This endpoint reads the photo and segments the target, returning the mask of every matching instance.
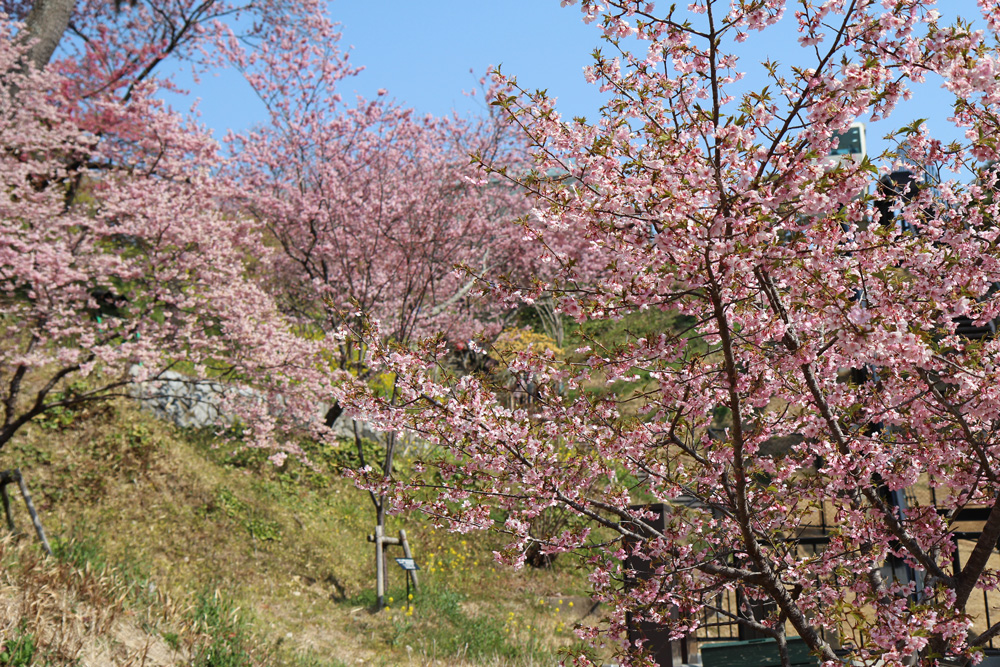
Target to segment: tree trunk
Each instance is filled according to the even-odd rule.
[[[75,5],[75,0],[35,0],[32,7],[25,20],[25,26],[19,34],[19,37],[33,42],[28,52],[28,61],[34,68],[39,70],[44,69],[49,62],[63,35],[69,24]]]
[[[328,428],[332,428],[342,413],[343,409],[339,402],[335,402],[326,412],[324,418],[324,423]]]

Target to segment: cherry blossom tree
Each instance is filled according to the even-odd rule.
[[[26,47],[25,60],[37,70],[45,68],[54,57],[58,68],[67,68],[76,73],[75,82],[82,96],[92,96],[107,93],[128,95],[130,89],[153,75],[164,61],[180,58],[189,62],[198,70],[221,63],[220,54],[242,51],[237,45],[250,46],[266,39],[272,27],[299,27],[301,38],[307,38],[312,25],[326,23],[322,4],[313,0],[291,3],[280,0],[247,0],[243,2],[215,0],[3,0],[0,7],[9,20],[22,21],[14,37]],[[89,81],[79,75],[83,70],[96,79]],[[218,46],[229,47],[219,52]]]
[[[304,42],[283,38],[278,30],[276,49],[246,62],[246,75],[270,110],[270,124],[233,139],[232,152],[239,157],[236,176],[246,197],[240,204],[264,225],[281,250],[273,285],[289,312],[325,332],[334,332],[346,325],[358,326],[365,317],[378,319],[386,336],[402,344],[421,335],[444,333],[450,340],[466,340],[478,329],[499,321],[503,308],[476,298],[476,277],[502,266],[504,273],[528,274],[520,240],[498,221],[517,219],[528,209],[523,193],[498,179],[485,185],[471,163],[472,154],[516,160],[508,131],[492,117],[485,120],[422,116],[387,99],[385,90],[374,100],[342,101],[336,85],[356,72],[336,46],[338,35],[331,24],[323,37]],[[335,364],[343,369],[357,362],[356,353],[344,347]]]
[[[155,98],[163,83],[152,72],[170,54],[192,56],[207,62],[235,53],[235,35],[220,21],[234,7],[217,3],[136,3],[115,8],[109,2],[77,3],[61,48],[39,55],[30,17],[27,26],[6,20],[2,23],[2,132],[0,219],[0,321],[5,341],[0,347],[0,448],[27,423],[42,413],[122,395],[130,384],[154,377],[181,363],[203,373],[207,364],[250,380],[259,371],[277,379],[276,369],[313,368],[309,345],[297,340],[267,294],[246,273],[247,258],[266,258],[261,238],[251,221],[223,213],[221,203],[232,194],[232,185],[214,175],[220,163],[218,147],[206,133]],[[16,17],[27,12],[23,2],[6,7]],[[259,444],[271,442],[265,427]],[[57,3],[37,3],[32,12]]]
[[[383,393],[391,404],[396,402],[394,380],[369,368],[366,335],[377,332],[379,343],[407,347],[413,341],[430,335],[441,336],[451,350],[467,348],[471,337],[496,335],[512,310],[507,304],[482,298],[480,279],[531,275],[537,258],[524,252],[524,233],[513,233],[505,222],[515,220],[529,209],[524,191],[500,177],[486,183],[472,163],[472,154],[517,166],[523,146],[513,141],[506,125],[489,113],[482,119],[422,116],[389,100],[384,90],[373,100],[342,101],[337,85],[357,71],[338,48],[336,26],[330,25],[307,42],[290,38],[279,28],[269,50],[251,54],[242,64],[246,76],[270,111],[270,124],[232,139],[231,152],[238,157],[232,178],[240,184],[235,206],[262,223],[278,252],[266,284],[288,316],[300,324],[304,334],[325,344],[332,383],[349,376]],[[398,438],[390,431],[376,460],[367,460],[359,426],[354,422],[354,440],[361,465],[373,465],[385,479],[393,474]],[[384,531],[391,502],[385,493],[371,492],[377,527]],[[344,410],[337,401],[326,411],[325,426],[332,427]]]
[[[631,664],[651,664],[639,643],[626,640],[629,619],[660,624],[678,638],[696,629],[704,613],[727,618],[718,601],[739,588],[747,602],[731,619],[773,639],[788,665],[787,637],[797,634],[823,662],[842,663],[832,638],[862,664],[934,664],[945,656],[975,657],[1000,630],[971,612],[972,594],[996,589],[1000,576],[993,555],[1000,533],[999,340],[959,335],[959,322],[982,326],[1000,315],[994,284],[1000,282],[995,174],[980,165],[997,159],[1000,5],[992,0],[961,4],[975,21],[944,22],[931,1],[727,2],[695,0],[686,9],[630,0],[583,0],[585,21],[599,23],[609,44],[585,72],[609,97],[597,121],[564,120],[543,93],[501,93],[495,102],[526,135],[535,157],[531,173],[493,170],[534,194],[531,234],[541,244],[568,229],[591,243],[605,268],[586,283],[576,279],[572,267],[530,285],[494,284],[496,298],[507,302],[551,296],[569,318],[609,320],[658,308],[683,314],[684,327],[606,347],[583,347],[565,358],[527,351],[510,365],[541,382],[533,410],[505,405],[488,377],[449,374],[439,339],[400,349],[376,328],[366,336],[369,368],[396,378],[391,400],[358,380],[340,388],[342,404],[388,431],[413,430],[445,452],[422,463],[428,477],[401,481],[360,471],[363,485],[394,498],[395,509],[421,509],[458,531],[493,528],[509,533],[513,542],[497,556],[516,565],[534,543],[547,553],[580,552],[588,565],[595,596],[613,609],[607,627],[580,629],[582,636],[615,643]],[[879,213],[877,163],[823,160],[852,121],[897,118],[896,153],[912,173],[953,173],[952,179],[915,188]],[[965,133],[966,141],[945,146],[895,108],[934,75],[956,102],[952,122]],[[744,42],[779,39],[790,23],[801,48],[794,63],[744,63],[738,56]],[[581,519],[553,539],[531,534],[532,518],[558,505]],[[955,523],[964,507],[983,506],[983,527],[956,563]],[[589,389],[616,381],[638,384],[638,392],[596,397]],[[822,525],[829,527],[824,548],[811,552],[800,545]],[[914,497],[907,508],[889,499],[906,488]],[[903,563],[911,574],[893,577],[886,562]]]

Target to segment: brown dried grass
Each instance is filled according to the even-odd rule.
[[[108,569],[96,571],[89,566],[79,568],[42,555],[35,545],[9,536],[0,540],[0,564],[4,565],[0,577],[0,637],[11,639],[31,635],[37,648],[36,659],[42,658],[50,665],[149,667],[173,665],[185,659],[184,654],[171,650],[161,637],[144,632],[126,604],[130,591],[124,579]],[[177,615],[173,603],[164,595],[160,595],[159,613],[167,620]]]

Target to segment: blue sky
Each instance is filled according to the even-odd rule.
[[[364,73],[340,87],[345,96],[353,92],[372,98],[378,89],[387,88],[391,97],[424,113],[443,115],[455,108],[466,114],[482,111],[483,100],[463,95],[491,65],[501,64],[505,72],[516,75],[523,88],[545,88],[560,101],[557,107],[566,119],[580,114],[595,119],[603,97],[583,79],[582,70],[594,48],[603,45],[597,25],[584,25],[578,7],[562,8],[557,0],[386,0],[330,0],[331,17],[342,24],[342,47],[351,47],[351,62],[365,67]],[[190,85],[193,95],[200,98],[201,120],[221,138],[226,129],[241,130],[265,119],[264,110],[238,73],[231,71],[206,76],[200,85]],[[879,137],[920,117],[928,117],[932,135],[947,140],[960,136],[945,120],[950,114],[949,99],[935,82],[921,88],[917,98],[889,121],[869,126],[869,154],[876,154],[888,145]],[[752,73],[766,56],[790,66],[803,58],[794,31],[779,27],[762,35],[752,32],[742,64],[750,70],[748,85],[762,84]],[[948,0],[949,11],[960,5],[975,13],[975,3],[970,0]]]
[[[477,113],[483,109],[482,97],[470,98],[462,93],[477,87],[479,79],[491,65],[502,65],[504,70],[517,75],[520,83],[529,88],[545,88],[559,98],[566,115],[596,116],[601,100],[594,87],[584,81],[582,70],[594,48],[602,44],[596,27],[582,24],[578,8],[561,8],[559,0],[393,0],[377,3],[368,0],[330,0],[330,16],[342,25],[341,47],[351,47],[351,63],[365,67],[365,72],[341,85],[342,94],[356,93],[373,98],[379,88],[387,88],[391,97],[422,112],[443,115],[456,109],[464,113]],[[205,76],[200,85],[193,85],[185,76],[179,80],[200,100],[201,121],[215,130],[218,137],[225,128],[240,130],[265,119],[264,111],[238,73],[229,71]]]

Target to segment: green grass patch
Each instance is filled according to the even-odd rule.
[[[478,663],[490,663],[499,660],[504,664],[529,664],[555,661],[555,647],[546,646],[541,633],[516,633],[508,620],[499,601],[471,600],[469,594],[439,586],[424,589],[407,601],[405,589],[393,589],[387,597],[388,604],[383,613],[381,635],[384,642],[392,648],[414,647],[427,658],[433,650],[440,656],[451,656]],[[362,600],[368,603],[368,595]]]
[[[246,614],[228,598],[217,589],[213,591],[202,591],[197,595],[191,614],[194,631],[200,636],[193,652],[192,667],[244,667],[269,664],[274,660],[269,650],[261,648],[259,640],[255,637]]]
[[[18,630],[16,635],[4,641],[0,653],[0,665],[12,667],[30,667],[35,664],[35,656],[37,649],[36,642],[33,634],[26,631],[23,626]]]

